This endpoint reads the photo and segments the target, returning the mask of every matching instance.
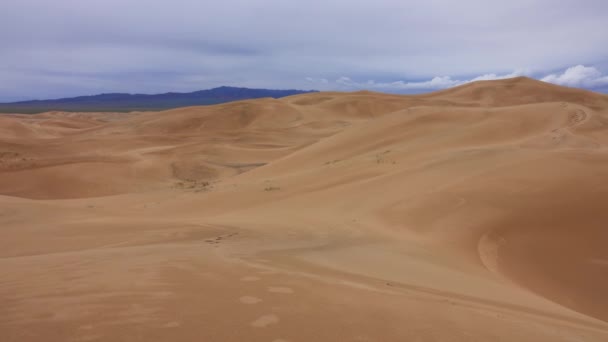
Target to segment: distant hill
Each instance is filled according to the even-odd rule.
[[[95,112],[100,111],[126,112],[131,111],[153,111],[187,106],[208,105],[223,103],[233,101],[268,97],[277,98],[316,91],[287,90],[255,89],[223,86],[216,88],[186,93],[176,93],[172,92],[152,95],[142,94],[111,93],[105,94],[48,100],[37,100],[6,103],[0,103],[0,113],[38,113],[52,111]]]

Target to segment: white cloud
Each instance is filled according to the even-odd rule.
[[[493,73],[489,74],[485,74],[474,78],[468,81],[469,82],[484,80],[491,80],[504,79],[516,77],[520,76],[524,76],[530,74],[529,70],[525,70],[521,69],[513,72],[509,74],[499,75]]]
[[[323,78],[316,79],[311,77],[305,77],[305,79],[307,82],[316,83],[324,84],[328,84],[330,82],[327,79]]]
[[[410,82],[400,81],[388,83],[377,83],[373,80],[366,83],[366,85],[378,89],[400,89],[404,90],[417,89],[439,89],[448,88],[459,84],[462,82],[452,79],[448,76],[442,76],[440,77],[435,77],[428,81],[414,82]]]
[[[427,81],[423,81],[409,82],[405,81],[385,82],[377,82],[373,80],[369,80],[366,82],[358,82],[353,80],[349,77],[343,76],[334,81],[335,86],[344,89],[366,89],[402,91],[413,90],[433,90],[444,89],[456,86],[475,81],[484,80],[502,79],[525,75],[528,72],[521,70],[502,75],[492,74],[486,74],[470,79],[462,80],[454,79],[449,76],[437,76]],[[315,82],[315,79],[310,78],[310,82]]]
[[[427,91],[444,89],[476,81],[506,79],[521,76],[530,76],[532,73],[528,70],[517,70],[507,74],[500,74],[490,73],[466,79],[456,79],[449,76],[436,76],[429,80],[417,81],[412,82],[403,80],[391,82],[377,82],[373,80],[369,80],[365,82],[356,81],[349,77],[343,76],[337,79],[333,82],[329,82],[325,79],[319,79],[307,78],[308,81],[317,84],[321,90],[330,89],[353,90],[363,89],[393,92]],[[538,77],[540,80],[560,85],[593,89],[608,86],[608,75],[604,75],[596,67],[589,67],[582,65],[577,65],[566,69],[562,74],[551,74]],[[324,80],[323,84],[318,80]]]
[[[338,78],[335,82],[340,85],[348,86],[352,86],[352,85],[356,84],[356,83],[352,81],[349,77],[341,76],[343,77]]]
[[[546,76],[541,79],[543,81],[565,86],[578,87],[593,88],[605,86],[608,86],[608,75],[603,75],[599,70],[594,67],[587,67],[583,65],[577,65],[567,69],[561,74],[551,74]]]

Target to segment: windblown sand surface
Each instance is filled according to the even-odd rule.
[[[55,113],[0,116],[0,341],[425,341],[608,341],[608,96],[545,84],[524,77],[506,80],[480,82],[426,95],[402,96],[373,93],[320,93],[172,110],[158,113],[94,114]]]

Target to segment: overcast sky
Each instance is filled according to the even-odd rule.
[[[603,90],[608,88],[608,1],[604,0],[432,0],[418,1],[396,0],[310,0],[304,1],[270,0],[0,0],[0,101],[61,97],[110,92],[153,93],[171,91],[190,91],[225,85],[253,87],[334,90],[368,89],[401,93],[427,91],[453,86],[471,80],[526,75],[559,84]]]

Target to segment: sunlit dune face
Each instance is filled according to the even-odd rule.
[[[608,340],[606,223],[608,120],[608,97],[597,93],[522,78],[477,82],[430,94],[403,96],[371,92],[303,94],[279,99],[262,99],[144,113],[54,113],[0,116],[0,340],[11,341],[604,341]]]

